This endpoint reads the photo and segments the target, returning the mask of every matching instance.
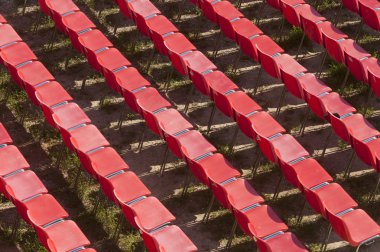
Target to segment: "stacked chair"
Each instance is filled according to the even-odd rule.
[[[16,83],[26,91],[31,101],[41,108],[48,123],[59,131],[66,146],[77,155],[84,169],[99,182],[107,198],[121,208],[124,215],[131,225],[139,230],[149,251],[198,251],[195,246],[179,227],[170,223],[176,219],[149,191],[135,173],[129,170],[128,166],[116,151],[110,146],[108,142],[79,106],[73,102],[71,97],[42,64],[9,24],[3,23],[0,26],[0,59]],[[27,212],[28,210],[22,200],[35,198],[43,203],[45,199],[48,204],[49,197],[47,191],[35,176],[28,168],[27,163],[18,159],[22,166],[13,171],[4,171],[1,175],[5,189],[11,189],[13,184],[8,185],[5,183],[22,183],[31,180],[31,194],[26,194],[28,188],[20,187],[23,193],[19,195],[9,194],[4,194]],[[89,244],[87,240],[81,233],[73,222],[64,220],[68,215],[55,203],[55,208],[49,209],[54,212],[49,214],[58,214],[56,223],[42,222],[49,218],[47,214],[35,227],[44,234],[53,236],[54,241],[67,232],[74,236],[72,240],[63,240],[59,246],[64,246],[64,250],[50,250],[55,251],[78,251],[65,247],[74,242],[81,242],[81,247]],[[48,246],[53,246],[48,236],[45,240]],[[43,212],[37,212],[33,218],[37,218]],[[5,138],[5,144],[11,140]],[[15,172],[14,177],[8,174]],[[8,148],[1,148],[1,152]],[[67,4],[62,8],[68,8]],[[34,197],[39,194],[43,196]],[[74,230],[71,234],[69,230]]]
[[[235,120],[240,128],[247,136],[256,141],[261,150],[268,160],[276,163],[282,170],[287,179],[304,193],[308,202],[318,212],[331,224],[329,231],[333,228],[340,237],[359,249],[361,245],[369,243],[380,236],[380,227],[362,210],[357,208],[357,204],[337,183],[332,183],[332,179],[315,159],[311,158],[308,152],[267,113],[261,110],[259,106],[222,73],[182,34],[178,30],[149,0],[122,1],[116,1],[124,15],[132,19],[138,27],[139,31],[151,39],[159,52],[167,56],[176,70],[190,78],[199,91],[213,99],[217,107],[224,113]],[[258,29],[253,30],[254,25],[241,16],[237,17],[232,5],[225,1],[204,1],[207,11],[206,16],[215,21],[221,16],[213,14],[212,5],[222,2],[224,6],[230,5],[230,9],[224,9],[225,18],[220,19],[226,26],[232,28],[235,23],[245,22],[240,31],[229,33],[241,39],[249,51],[242,51],[265,64],[265,69],[272,65],[276,66],[272,74],[278,76],[281,71],[275,62],[282,60],[283,65],[288,65],[290,56],[283,54],[273,42]],[[314,80],[315,84],[309,89],[297,89],[299,94],[320,105],[317,110],[323,118],[329,118],[329,106],[316,102],[323,97],[335,97],[336,93],[331,93],[328,87],[303,70],[294,73],[295,66],[283,74],[299,87],[298,75],[310,82]],[[342,120],[348,116],[346,111],[347,107],[345,102],[339,102],[338,107],[343,110],[334,109]],[[262,47],[258,47],[257,42],[265,40]],[[343,199],[338,203],[337,198]],[[376,152],[373,159],[376,160]],[[276,190],[275,197],[278,195]]]
[[[78,8],[73,2],[66,0],[64,4],[46,0],[48,1],[39,1],[42,11],[53,19],[59,29],[71,39],[73,47],[80,51],[88,60],[91,66],[102,74],[111,88],[124,97],[125,101],[133,111],[141,115],[150,129],[157,135],[163,138],[175,156],[185,161],[192,172],[200,181],[212,190],[213,197],[203,220],[207,221],[215,198],[226,208],[234,214],[235,220],[230,237],[227,244],[228,249],[231,245],[237,224],[242,228],[245,233],[253,238],[261,251],[272,251],[279,247],[287,247],[291,251],[307,251],[300,241],[289,231],[287,226],[265,202],[263,198],[254,190],[247,180],[240,178],[240,173],[226,160],[222,154],[216,153],[216,148],[208,142],[204,136],[191,125],[156,89],[152,88],[150,84],[112,44]],[[189,186],[189,181],[188,177],[182,194],[185,194]],[[166,154],[160,173],[164,172],[167,154]],[[72,7],[63,11],[58,11],[63,5]],[[128,215],[131,211],[126,208],[122,210]],[[142,149],[143,138],[138,148]],[[137,203],[136,209],[143,208]],[[137,224],[141,225],[142,221],[136,220]],[[199,74],[194,73],[199,78],[203,77]],[[185,251],[182,247],[176,251]],[[241,97],[246,96],[240,91]],[[256,109],[261,110],[258,104]]]
[[[3,195],[14,204],[20,217],[28,224],[34,228],[38,236],[40,242],[47,250],[57,252],[75,251],[86,252],[94,252],[95,250],[91,248],[86,248],[91,244],[74,221],[68,219],[69,215],[52,195],[48,193],[47,189],[42,182],[30,168],[28,163],[17,147],[13,145],[13,141],[2,124],[0,122],[0,190]],[[17,218],[13,230],[13,236],[15,235],[20,223],[20,218]],[[6,21],[0,15],[0,21],[3,25]]]

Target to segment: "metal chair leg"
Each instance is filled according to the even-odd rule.
[[[168,153],[169,149],[167,145],[166,147],[166,151],[165,149],[164,157],[160,170],[160,176],[162,177],[164,173],[167,160],[168,156]]]
[[[284,100],[286,92],[286,89],[284,84],[283,88],[280,98],[280,100],[275,114],[275,118],[277,119],[280,113],[282,105],[283,105]]]
[[[151,51],[149,58],[148,56],[148,61],[145,68],[145,71],[148,73],[150,69],[152,61],[153,61],[155,54],[155,48],[154,45]]]
[[[369,203],[373,200],[375,199],[376,195],[377,192],[380,184],[380,174],[379,172],[378,177],[377,183],[374,190],[369,197],[368,202]]]
[[[343,5],[344,4],[340,3],[340,6],[335,19],[332,23],[335,25],[336,25],[338,24],[341,17]]]
[[[351,171],[352,164],[354,160],[355,156],[356,157],[354,149],[352,149],[352,153],[350,158],[349,161],[349,162],[345,170],[344,175],[343,177],[345,178],[349,178]]]
[[[215,201],[215,196],[216,195],[212,194],[212,197],[209,203],[206,213],[205,213],[203,218],[202,221],[203,223],[207,223],[209,219],[211,211]]]
[[[166,91],[163,91],[167,94],[171,83],[174,71],[174,68],[171,68],[170,73],[169,73],[166,81],[164,86],[164,90]]]
[[[279,190],[282,183],[284,177],[283,174],[281,174],[275,190],[275,192],[273,196],[272,200],[276,200],[278,197],[280,190]]]
[[[189,107],[191,101],[194,93],[194,85],[191,85],[190,90],[187,96],[187,100],[186,104],[184,108],[184,114],[187,114]]]
[[[120,116],[117,127],[118,127],[119,132],[120,131],[122,127],[123,121],[126,115],[126,112],[123,110],[120,115]]]
[[[266,1],[262,1],[260,8],[258,13],[260,14],[265,13],[262,11],[264,11],[267,5]],[[262,19],[263,18],[259,18],[258,15],[255,19],[256,24],[259,25]]]
[[[86,83],[87,78],[84,78],[82,81],[81,88],[80,88],[82,92],[84,90]]]
[[[306,33],[303,33],[303,35],[301,41],[299,45],[295,59],[297,60],[298,58],[302,47],[305,39]]]
[[[92,212],[96,217],[100,204],[101,200],[101,193],[102,192],[98,191],[96,197],[95,202]]]
[[[228,251],[230,248],[232,244],[233,238],[236,232],[237,224],[237,220],[235,219],[230,233],[228,241],[226,245],[226,250]]]
[[[341,86],[342,91],[344,94],[344,89],[347,83],[349,75],[350,72],[348,68],[347,67],[346,73]]]
[[[214,102],[213,106],[210,116],[207,128],[207,130],[206,134],[209,135],[212,125],[216,110],[216,105]]]
[[[237,69],[237,66],[240,61],[241,58],[243,53],[242,54],[242,49],[241,51],[239,47],[238,49],[238,52],[236,57],[233,62],[232,69],[232,73],[236,73]]]
[[[187,194],[190,184],[191,180],[190,173],[189,168],[188,170],[185,166],[186,171],[186,175],[185,179],[184,186],[183,190],[181,194],[181,198],[185,197]]]
[[[256,175],[258,168],[260,165],[261,158],[262,156],[262,152],[261,152],[259,147],[257,145],[255,154],[256,158],[255,161],[253,163],[251,171],[252,177],[252,178]]]
[[[368,92],[366,101],[364,107],[363,115],[364,117],[367,113],[368,109],[371,104],[371,99],[374,93],[373,94],[373,89],[370,87],[368,87]]]
[[[303,214],[306,204],[306,198],[304,198],[304,202],[303,203],[300,211],[298,215],[297,222],[296,220],[296,225],[299,225],[302,221],[304,214]]]
[[[100,1],[101,7],[100,5],[100,9],[98,13],[98,18],[100,18],[102,13],[102,11],[103,11],[105,6],[104,5],[104,0],[97,0]]]
[[[361,33],[363,29],[364,24],[363,19],[361,19],[357,30],[355,36],[355,41],[359,42]]]
[[[317,73],[317,77],[320,78],[322,71],[324,65],[327,57],[327,50],[325,50],[323,54],[321,63],[319,69]]]
[[[144,142],[145,135],[147,127],[148,126],[143,125],[145,126],[143,126],[144,128],[142,132],[139,144],[137,150],[138,153],[140,153],[142,149]]]
[[[55,27],[52,32],[51,37],[50,37],[47,50],[50,51],[53,49],[53,46],[57,31],[57,28]]]
[[[120,211],[116,227],[115,228],[114,232],[112,236],[112,241],[113,239],[114,243],[117,243],[118,240],[121,232],[122,225],[124,221],[124,216],[122,211]]]
[[[223,42],[224,42],[223,38],[223,34],[221,30],[220,29],[219,34],[217,37],[217,41],[215,42],[215,46],[212,56],[213,60],[214,59],[216,58],[219,51],[222,46]]]
[[[242,1],[243,0],[238,0],[236,7],[239,8],[241,7]]]
[[[256,95],[259,87],[260,85],[261,78],[263,70],[262,66],[260,64],[259,68],[260,67],[258,75],[256,80],[255,85],[253,92],[253,95]]]
[[[303,121],[301,125],[300,131],[299,132],[299,136],[300,134],[302,138],[304,135],[305,130],[307,121],[309,119],[310,113],[311,110],[306,107],[307,111]]]
[[[239,128],[237,124],[236,123],[234,133],[230,143],[229,146],[228,153],[231,154],[233,153],[233,149],[236,142],[239,131]]]
[[[328,232],[327,232],[325,237],[324,242],[321,247],[321,250],[319,251],[323,252],[326,251],[327,247],[327,243],[329,239],[331,234],[332,228],[331,224],[329,224]]]
[[[325,145],[322,152],[320,157],[323,158],[326,152],[326,150],[329,144],[333,131],[333,129],[330,129],[330,131],[325,141]]]

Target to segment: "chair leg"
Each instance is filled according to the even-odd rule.
[[[330,129],[330,131],[325,141],[325,145],[323,149],[320,157],[323,158],[326,152],[326,150],[329,144],[333,131],[333,129]]]
[[[121,130],[124,119],[126,115],[126,112],[123,110],[120,115],[119,122],[118,120],[118,124],[117,126],[119,131]]]
[[[368,91],[367,98],[365,103],[363,112],[363,116],[365,116],[367,112],[369,107],[370,107],[371,103],[371,99],[374,93],[373,94],[373,89],[370,87],[368,87]]]
[[[217,37],[217,41],[215,41],[215,46],[212,56],[213,60],[214,59],[216,58],[219,51],[222,46],[224,41],[223,38],[223,34],[221,30],[220,29],[219,34]]]
[[[42,11],[39,11],[37,20],[36,21],[34,24],[33,29],[32,27],[32,32],[35,33],[37,33],[38,29],[40,25],[41,20],[43,16],[43,15]]]
[[[286,89],[284,84],[283,89],[281,93],[280,99],[275,115],[275,119],[277,119],[280,113],[282,105],[283,105],[284,100],[286,92]]]
[[[265,9],[267,4],[266,1],[262,1],[260,8],[258,13],[261,14],[265,12],[263,12]],[[262,19],[261,17],[260,19],[258,15],[255,19],[255,24],[256,22],[257,26],[259,25]]]
[[[164,158],[162,162],[162,164],[160,170],[160,176],[162,177],[164,173],[167,160],[168,156],[168,153],[169,149],[167,145],[166,148],[164,155]]]
[[[238,51],[236,56],[233,62],[232,68],[232,72],[234,75],[237,71],[237,66],[240,61],[241,58],[243,53],[242,54],[242,49],[241,51],[239,47],[238,50]]]
[[[209,203],[206,213],[205,213],[203,218],[202,221],[203,223],[207,223],[209,219],[211,211],[215,201],[215,196],[212,192],[212,197]]]
[[[275,192],[273,196],[272,200],[276,200],[278,197],[280,191],[280,187],[282,183],[284,177],[283,174],[281,174],[275,190]]]
[[[84,91],[84,89],[86,85],[87,78],[85,78],[82,80],[81,89],[80,87],[81,91]]]
[[[371,194],[368,200],[368,204],[369,203],[373,200],[375,199],[376,195],[377,192],[380,184],[380,174],[379,172],[378,177],[377,183],[374,190]]]
[[[150,69],[152,61],[153,61],[155,54],[155,47],[153,46],[152,50],[148,59],[148,61],[145,68],[145,71],[148,73]]]
[[[321,63],[319,69],[317,73],[317,76],[319,79],[322,73],[322,70],[327,57],[327,50],[325,50],[323,54]]]
[[[76,189],[77,189],[79,181],[80,175],[81,177],[82,170],[80,166],[77,168],[77,171],[76,176],[74,182],[74,186],[72,186]]]
[[[311,110],[306,107],[307,111],[306,110],[306,114],[302,123],[301,126],[299,133],[299,136],[300,134],[302,138],[304,135],[305,130],[307,121],[309,119],[310,113]]]
[[[302,221],[304,214],[303,214],[306,204],[306,198],[304,198],[304,202],[303,203],[300,211],[298,215],[297,222],[296,220],[296,225],[299,225]]]
[[[230,248],[232,244],[233,238],[236,232],[237,224],[237,220],[235,219],[230,233],[226,246],[226,250],[227,252]]]
[[[209,135],[212,125],[216,110],[216,105],[214,102],[213,106],[210,116],[207,128],[207,130],[206,134]]]
[[[186,171],[186,175],[184,185],[183,190],[181,194],[181,198],[185,197],[187,194],[190,184],[191,180],[190,173],[189,168],[188,170],[185,166]]]
[[[242,1],[243,0],[238,0],[236,7],[239,9],[241,7]]]
[[[354,160],[355,156],[356,157],[354,149],[352,149],[352,153],[350,158],[349,161],[349,162],[345,170],[344,175],[343,177],[345,178],[349,178],[351,171],[352,164]]]
[[[53,46],[57,31],[57,30],[56,26],[53,30],[49,40],[48,46],[47,50],[50,51],[53,49]]]
[[[342,13],[343,4],[341,3],[340,2],[340,6],[335,19],[334,19],[332,23],[335,25],[336,25],[338,24],[341,17]]]
[[[122,211],[120,211],[116,227],[115,228],[114,232],[112,236],[112,241],[113,239],[114,243],[117,243],[119,239],[123,223],[124,223],[124,216]]]
[[[167,79],[164,86],[164,90],[166,91],[164,91],[167,95],[170,86],[174,71],[174,68],[172,67],[169,74],[168,75]]]
[[[148,127],[144,125],[143,127],[145,128],[143,130],[141,136],[137,150],[137,153],[140,153],[143,147],[145,135],[147,128]]]
[[[235,125],[235,128],[233,136],[229,145],[228,152],[230,154],[234,153],[233,152],[233,149],[235,145],[239,131],[239,129],[238,125]]]
[[[344,94],[344,89],[347,83],[349,75],[350,72],[348,68],[347,67],[346,73],[341,86],[342,91]]]
[[[298,58],[302,47],[305,39],[306,33],[303,33],[301,41],[299,45],[295,59],[297,60]]]
[[[331,224],[329,224],[328,232],[327,232],[323,243],[321,247],[321,250],[319,251],[323,252],[326,251],[327,247],[327,243],[329,240],[331,234],[332,228]]]
[[[24,0],[23,8],[22,11],[22,15],[25,15],[26,9],[27,0]]]
[[[96,197],[95,202],[92,212],[96,217],[100,204],[101,200],[101,193],[102,192],[98,191]]]
[[[189,107],[190,103],[192,100],[192,99],[194,92],[194,85],[191,85],[190,90],[187,96],[187,100],[184,110],[184,114],[187,114]]]
[[[98,13],[98,18],[100,18],[105,6],[104,5],[104,0],[97,0],[100,1],[100,6],[101,4],[100,9]]]
[[[259,87],[260,85],[261,78],[263,70],[262,66],[260,64],[259,68],[260,67],[258,75],[256,80],[255,85],[253,92],[253,95],[256,95]]]
[[[282,34],[285,23],[285,18],[283,17],[281,17],[282,21],[281,19],[280,29],[278,30],[278,34],[276,34],[276,38],[277,36],[281,37],[279,38],[279,42],[282,42],[283,38],[283,34]]]
[[[257,145],[255,153],[256,158],[254,162],[253,163],[251,171],[252,177],[252,178],[256,175],[258,168],[260,165],[261,158],[262,156],[262,152],[261,152],[259,147]]]
[[[175,21],[179,22],[181,19],[183,11],[183,7],[186,3],[185,0],[181,1],[178,5],[178,11],[177,20]]]
[[[355,41],[359,42],[360,38],[363,28],[364,24],[363,20],[362,18],[357,29],[355,36]]]

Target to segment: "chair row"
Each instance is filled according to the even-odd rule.
[[[130,63],[94,25],[83,12],[79,11],[76,6],[57,15],[58,6],[45,0],[46,6],[41,5],[43,10],[51,16],[59,29],[69,36],[74,47],[87,57],[90,64],[105,77],[110,87],[123,96],[126,102],[132,110],[140,114],[145,120],[148,127],[157,135],[164,139],[175,156],[185,161],[192,172],[200,181],[211,189],[215,198],[235,215],[236,223],[240,225],[246,234],[257,240],[258,246],[262,251],[267,251],[277,246],[293,248],[292,251],[306,251],[305,247],[297,239],[294,234],[287,232],[288,228],[285,224],[264,201],[245,179],[240,178],[240,173],[220,154],[216,152],[216,148],[212,145],[176,110],[172,106],[157,90],[151,87],[149,82],[145,79],[139,73]],[[188,184],[186,184],[183,191],[187,190]]]
[[[243,93],[236,85],[215,67],[201,52],[197,51],[196,47],[182,34],[178,30],[149,0],[136,0],[134,1],[116,1],[123,13],[134,21],[140,31],[151,39],[159,52],[169,57],[173,65],[180,73],[189,77],[200,91],[213,99],[217,107],[228,116],[234,119],[245,134],[256,142],[267,159],[277,164],[291,183],[299,188],[305,195],[311,206],[315,206],[315,200],[319,203],[313,208],[324,216],[332,225],[335,231],[344,239],[350,242],[351,246],[359,246],[369,239],[377,238],[380,230],[378,225],[363,211],[359,209],[354,210],[357,206],[347,193],[337,184],[331,183],[332,179],[326,172],[292,136],[285,133],[285,129],[280,125],[267,113],[248,96]],[[327,195],[320,194],[320,188],[333,191],[338,188],[336,192],[339,198],[346,199],[341,202],[325,200]],[[369,221],[364,221],[363,228],[372,231],[366,232],[356,232],[354,215]],[[258,36],[251,34],[251,39]],[[309,192],[316,197],[311,198]],[[245,27],[249,28],[250,21]],[[351,228],[342,228],[347,225]],[[232,13],[230,9],[228,13]]]
[[[96,250],[87,247],[91,244],[74,221],[68,219],[69,215],[53,196],[49,194],[47,189],[42,182],[30,168],[28,163],[17,147],[13,145],[13,141],[4,127],[0,122],[0,192],[15,205],[19,215],[26,223],[32,226],[35,230],[41,243],[47,250],[57,252],[77,251],[84,252],[92,252]],[[18,226],[20,218],[17,218],[14,229]],[[5,23],[4,19],[0,14],[0,22]],[[12,231],[15,235],[16,228]]]
[[[379,1],[375,0],[342,0],[343,5],[348,9],[360,15],[365,23],[372,28],[378,31],[380,31],[380,5]]]
[[[99,182],[105,195],[122,209],[125,217],[133,227],[138,228],[149,251],[197,251],[196,247],[178,226],[170,224],[176,218],[154,197],[150,196],[151,192],[145,186],[135,173],[129,170],[128,166],[120,156],[109,144],[102,134],[93,124],[81,108],[77,105],[66,91],[55,79],[13,29],[9,24],[1,24],[0,29],[0,59],[16,83],[27,91],[31,101],[41,108],[48,123],[60,132],[63,140],[67,147],[77,155],[84,169]]]
[[[380,62],[360,46],[353,40],[348,38],[349,37],[335,26],[335,25],[328,21],[311,6],[302,0],[298,1],[290,0],[268,0],[268,4],[282,12],[285,19],[291,24],[302,29],[307,36],[312,40],[324,47],[326,51],[335,61],[347,65],[348,71],[342,85],[346,84],[349,71],[358,81],[364,82],[369,85],[373,92],[378,96],[380,96]]]

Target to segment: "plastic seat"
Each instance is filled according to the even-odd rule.
[[[145,245],[148,250],[152,252],[158,252],[162,251],[173,252],[178,251],[189,252],[193,252],[198,251],[196,247],[186,235],[178,226],[173,225],[169,225],[157,230],[150,233],[142,231],[141,232],[142,237]]]
[[[9,134],[1,122],[0,125],[0,145],[4,145],[5,144],[7,145],[12,143],[13,141],[9,135]]]
[[[119,7],[120,11],[129,18],[132,19],[131,12],[130,14],[128,3],[129,5],[129,2],[122,0],[114,0],[114,2],[116,2]]]
[[[188,71],[187,67],[182,64],[183,61],[182,58],[184,55],[196,50],[196,48],[183,34],[179,33],[175,33],[173,34],[168,36],[164,38],[164,45],[169,54],[169,58],[171,61],[175,69],[182,75],[188,75]]]
[[[295,26],[300,27],[301,26],[300,19],[300,13],[304,8],[308,8],[304,0],[283,0],[281,1],[280,2],[280,6],[281,12],[282,12],[285,19],[291,24]]]
[[[380,155],[379,151],[380,145],[380,139],[377,135],[373,137],[360,141],[358,140],[353,137],[353,149],[354,147],[356,153],[359,157],[364,163],[373,167],[376,171],[376,172],[380,172],[380,162],[379,164],[380,158],[379,160]]]
[[[89,152],[94,152],[98,150],[102,147],[106,147],[109,146],[109,142],[105,139],[101,132],[93,125],[86,125],[75,129],[70,132],[71,136],[70,139],[71,143],[81,162],[83,167],[91,174],[94,175],[90,161],[88,157]]]
[[[211,21],[215,23],[217,23],[217,18],[216,13],[214,9],[214,5],[220,2],[221,1],[207,0],[199,0],[199,6],[202,10],[203,15],[204,15]]]
[[[73,1],[69,0],[60,1],[50,0],[46,0],[46,6],[48,7],[50,15],[56,24],[56,27],[62,31],[63,33],[67,34],[65,27],[62,22],[62,18],[65,16],[69,15],[77,11],[79,11],[79,9],[75,4]]]
[[[254,208],[239,210],[235,210],[235,216],[239,225],[246,234],[252,237],[261,238],[269,235],[279,231],[285,231],[289,228],[285,224],[268,205],[260,205]]]
[[[17,147],[13,145],[9,145],[11,146],[6,146],[2,148],[0,148],[0,177],[3,177],[18,170],[22,169],[26,169],[30,168],[29,164],[28,163],[23,156]]]
[[[378,1],[374,0],[360,0],[359,2],[358,0],[359,6],[360,16],[364,19],[365,23],[372,28],[378,31],[380,30],[380,5]]]
[[[324,47],[332,58],[336,61],[340,63],[344,63],[344,45],[349,42],[345,41],[348,37],[348,35],[347,35],[337,28],[336,27],[336,26],[329,22],[323,22],[320,28],[322,36],[323,44]]]
[[[351,40],[347,40],[347,41],[344,46],[345,63],[346,65],[350,70],[350,71],[355,78],[360,81],[368,82],[367,68],[366,63],[371,55],[356,43],[355,41]]]
[[[73,100],[73,99],[61,85],[57,81],[52,81],[40,86],[35,87],[36,90],[35,93],[36,98],[45,116],[46,121],[53,127],[57,126],[56,125],[52,117],[55,109],[60,106]]]
[[[90,245],[89,241],[76,224],[70,220],[62,221],[43,229],[44,237],[39,236],[40,241],[51,251],[57,252],[70,251],[77,248]]]
[[[302,29],[310,39],[318,43],[318,44],[322,44],[322,40],[321,27],[322,23],[327,19],[317,12],[313,7],[309,5],[305,5],[300,14],[300,21]]]
[[[329,214],[329,219],[335,232],[343,239],[349,242],[351,246],[355,246],[356,247],[364,243],[369,242],[374,238],[379,238],[380,233],[380,229],[377,223],[364,211],[360,209],[356,209],[348,212],[339,216],[335,215]]]
[[[177,142],[181,152],[180,156],[176,156],[179,157],[186,158],[186,160],[193,160],[200,157],[205,154],[210,153],[216,152],[217,150],[213,145],[206,140],[206,138],[198,131],[192,130],[187,132],[176,137]],[[180,154],[178,153],[173,153],[176,154]]]
[[[0,35],[1,33],[0,40],[0,51],[5,47],[11,43],[16,42],[21,42],[22,40],[15,30],[14,30],[12,26],[8,24],[2,24],[4,25],[0,25]]]
[[[354,141],[362,141],[368,139],[372,137],[376,137],[380,135],[379,131],[375,129],[375,127],[366,120],[363,115],[359,114],[355,114],[342,119],[343,122],[348,135],[350,135],[350,144],[355,145]]]
[[[376,96],[380,96],[380,62],[376,59],[372,57],[370,57],[368,61],[368,76],[369,84]]]
[[[233,28],[233,23],[239,19],[244,17],[244,15],[239,11],[238,11],[232,3],[228,1],[220,1],[212,6],[215,12],[217,18],[217,22],[220,27],[221,31],[229,38],[233,40],[235,40],[235,32]]]
[[[75,130],[75,127],[91,123],[91,121],[81,108],[75,103],[71,103],[65,104],[54,109],[54,113],[53,113],[52,117],[56,126],[55,127],[59,130],[63,140],[66,145],[69,149],[74,150],[74,148],[71,143],[70,139],[71,135],[70,131]]]
[[[168,56],[168,52],[165,46],[164,45],[164,38],[172,33],[176,33],[178,32],[178,28],[168,19],[164,16],[163,15],[159,15],[148,19],[145,21],[147,28],[149,31],[149,35],[159,53]]]
[[[294,234],[289,232],[283,233],[281,232],[280,234],[273,237],[260,239],[257,239],[257,245],[260,252],[275,252],[283,250],[285,247],[288,251],[297,252],[305,252],[309,250],[305,248],[305,247],[297,238]]]
[[[265,35],[261,35],[250,40],[250,48],[248,49],[247,47],[247,51],[249,50],[249,54],[248,55],[249,57],[257,62],[261,62],[259,60],[259,53],[258,48],[261,48],[261,50],[265,51],[267,54],[272,56],[278,53],[282,54],[285,51],[280,47],[269,37]]]
[[[257,48],[259,55],[259,60],[261,64],[261,66],[265,69],[266,73],[273,77],[277,79],[281,79],[281,73],[280,69],[285,66],[291,64],[294,60],[292,57],[286,54],[276,53],[267,47],[269,45],[258,45]]]
[[[319,163],[315,159],[311,158],[306,159],[302,160],[293,164],[288,164],[287,169],[283,169],[284,176],[288,179],[287,180],[302,191],[304,191],[304,188],[309,189],[320,184],[324,182],[331,182],[334,180]]]
[[[302,75],[307,72],[307,69],[305,68],[301,65],[289,55],[287,54],[282,54],[281,56],[286,64],[280,64],[280,68],[279,69],[282,82],[284,83],[288,91],[294,95],[295,96],[301,99],[304,99],[304,93],[302,88],[299,84],[298,78]]]
[[[240,116],[244,116],[251,113],[255,111],[261,111],[262,107],[259,105],[248,95],[242,91],[238,90],[240,91],[233,92],[226,97],[231,105],[231,106],[234,113],[234,120],[237,121]]]
[[[41,85],[45,82],[50,81],[56,80],[55,79],[49,71],[42,63],[38,61],[34,61],[19,68],[18,69],[17,73],[23,86],[29,97],[34,104],[38,105],[38,102],[35,95],[36,86]]]
[[[359,13],[359,5],[358,0],[342,0],[344,6],[353,12],[358,13]]]
[[[114,46],[101,31],[97,30],[92,30],[82,34],[81,33],[78,39],[79,42],[82,49],[82,53],[87,57],[88,61],[94,69],[100,72],[101,68],[97,61],[96,56],[99,53],[112,47]]]
[[[239,45],[241,49],[245,54],[249,55],[250,45],[250,41],[254,36],[258,36],[263,34],[263,30],[262,32],[253,22],[246,18],[241,18],[231,23],[234,31],[235,31],[235,36],[237,37],[233,39]]]
[[[339,184],[335,183],[329,183],[331,184],[326,183],[326,185],[316,189],[310,188],[312,189],[305,189],[304,193],[308,202],[312,208],[326,218],[328,219],[327,212],[334,215],[339,213],[345,210],[350,208],[354,208],[358,206],[357,204],[350,196]]]
[[[190,79],[191,79],[193,83],[200,92],[208,96],[210,92],[210,88],[205,80],[205,75],[209,74],[210,71],[214,71],[218,68],[202,53],[198,51],[194,51],[182,57],[183,63],[184,66],[187,67],[188,71],[187,71]]]
[[[235,169],[224,157],[221,153],[215,153],[214,154],[197,161],[190,161],[189,166],[193,174],[204,184],[210,188],[217,184],[219,184],[231,178],[240,176],[240,172]]]
[[[1,14],[0,16],[0,24],[4,24],[8,22],[7,21]]]
[[[129,205],[131,217],[130,223],[137,228],[144,231],[149,232],[158,227],[171,222],[175,220],[175,218],[169,211],[157,198],[153,197],[148,197],[130,205]],[[125,214],[126,207],[125,204],[123,208]]]
[[[62,22],[70,39],[72,43],[72,46],[79,51],[82,51],[81,45],[78,40],[80,34],[87,32],[93,29],[96,29],[96,25],[82,12],[81,11],[77,11],[77,12],[62,17]]]
[[[28,45],[23,42],[19,42],[8,46],[4,48],[0,51],[0,57],[3,63],[10,73],[12,77],[15,81],[17,83],[20,85],[21,82],[18,75],[17,74],[17,68],[21,66],[19,65],[28,61],[33,61],[37,60],[37,56],[32,52]]]
[[[148,0],[133,0],[135,1],[130,1],[128,5],[130,13],[130,16],[134,19],[135,23],[138,28],[140,32],[147,36],[149,36],[149,30],[146,23],[146,20],[154,16],[160,15],[162,13]]]
[[[161,112],[154,114],[155,124],[158,132],[160,136],[164,139],[173,138],[175,134],[182,131],[187,129],[189,130],[193,128],[192,124],[183,117],[178,111],[178,110],[171,108],[167,108],[169,109],[166,109]]]

